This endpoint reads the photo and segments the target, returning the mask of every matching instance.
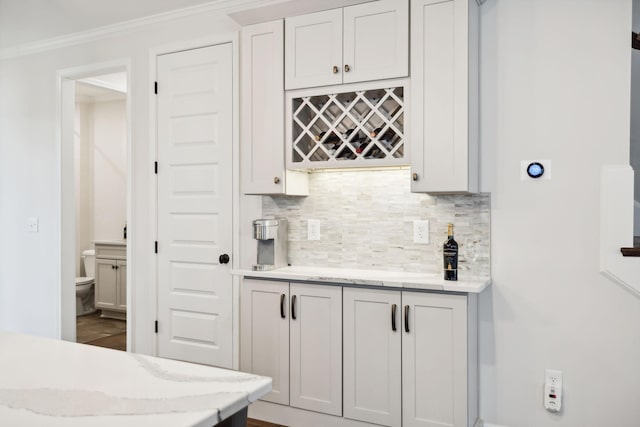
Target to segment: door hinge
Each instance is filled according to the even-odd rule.
[[[157,174],[158,174],[158,163],[156,160],[154,163],[154,173]]]
[[[157,96],[158,92],[158,83],[156,80],[154,83],[154,92]]]
[[[158,322],[156,319],[155,324],[155,332],[157,335],[158,331]]]
[[[154,245],[155,249],[154,250],[157,255],[158,251],[158,241],[153,242],[155,243]]]

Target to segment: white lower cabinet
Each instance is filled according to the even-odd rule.
[[[378,425],[394,427],[473,427],[478,423],[477,366],[477,295],[389,290],[377,288],[344,287],[244,279],[241,296],[241,370],[273,377],[273,392],[263,400],[290,406],[282,406],[259,402],[253,403],[249,416],[293,427],[313,425],[355,427]]]
[[[273,391],[262,400],[337,416],[342,416],[342,287],[246,279],[242,281],[241,300],[241,370],[273,378]]]
[[[101,259],[96,259],[96,299],[95,303],[97,308],[122,312],[126,312],[126,274],[127,262],[123,260]]]

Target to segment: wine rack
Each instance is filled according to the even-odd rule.
[[[405,86],[398,86],[385,88],[360,90],[330,94],[321,94],[306,96],[292,96],[288,98],[291,121],[288,134],[289,150],[288,168],[300,169],[403,165],[408,164],[405,140]]]

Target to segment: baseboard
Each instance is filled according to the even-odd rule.
[[[483,422],[482,426],[485,427],[508,427],[508,426],[493,424],[485,422]]]

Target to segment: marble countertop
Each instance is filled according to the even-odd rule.
[[[268,271],[233,270],[232,274],[249,277],[324,283],[355,284],[382,287],[407,288],[449,292],[480,293],[490,285],[490,278],[472,278],[459,277],[459,281],[446,281],[441,277],[419,273],[402,272],[322,267],[292,266]]]
[[[194,426],[210,427],[234,414],[269,392],[271,388],[271,378],[218,368],[140,355],[97,347],[0,331],[0,424],[15,427],[29,426],[49,427],[148,426],[161,427]]]

